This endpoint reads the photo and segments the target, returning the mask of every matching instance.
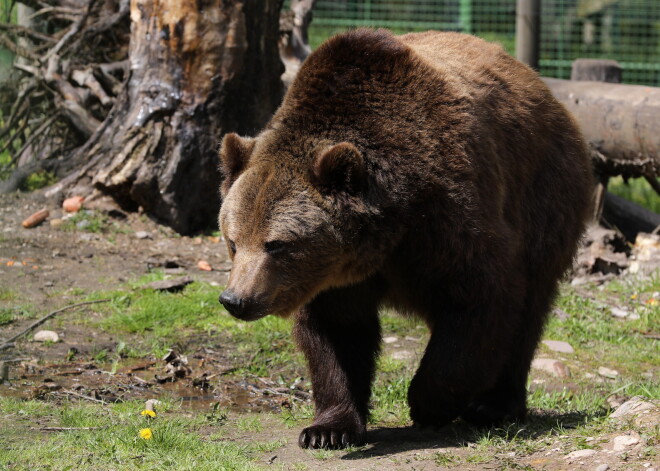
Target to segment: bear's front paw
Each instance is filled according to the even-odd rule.
[[[313,425],[304,429],[299,436],[299,445],[301,448],[322,449],[339,449],[354,445],[356,446],[364,443],[366,431],[363,427],[360,431],[350,427],[343,426],[339,425]]]

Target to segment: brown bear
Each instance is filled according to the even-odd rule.
[[[220,154],[224,177],[219,222],[234,264],[220,302],[238,319],[254,320],[270,314],[293,315],[295,337],[308,362],[316,411],[313,424],[301,432],[299,445],[306,448],[336,448],[364,442],[371,385],[381,339],[378,311],[384,305],[422,318],[431,330],[430,341],[409,389],[408,400],[415,424],[440,426],[460,417],[477,425],[525,419],[527,374],[560,278],[571,264],[590,207],[591,169],[585,144],[575,123],[533,70],[511,58],[501,47],[465,34],[432,32],[394,36],[389,31],[360,29],[332,37],[307,58],[274,117],[256,139],[225,135]]]

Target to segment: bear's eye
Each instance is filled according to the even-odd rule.
[[[234,242],[230,240],[228,242],[230,250],[233,256],[236,252],[236,246]]]
[[[279,240],[275,240],[273,241],[269,241],[264,244],[264,248],[267,253],[271,255],[275,255],[284,252],[287,246],[286,242]]]

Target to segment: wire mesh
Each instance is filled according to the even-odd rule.
[[[542,75],[563,78],[569,78],[572,60],[583,57],[616,59],[622,65],[624,83],[660,86],[660,0],[541,0],[541,20],[540,71]],[[332,34],[348,29],[362,26],[385,27],[397,33],[435,29],[467,32],[501,44],[511,54],[515,53],[515,0],[318,0],[314,10],[314,19],[310,28],[310,42],[314,48]]]

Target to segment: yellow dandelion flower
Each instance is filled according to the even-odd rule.
[[[629,297],[634,300],[635,298],[636,300],[638,296],[637,294],[633,294]]]
[[[143,410],[141,413],[142,416],[152,417],[150,418],[156,417],[156,415],[155,411],[147,409]]]
[[[151,429],[149,428],[144,428],[139,430],[139,437],[146,440],[152,439],[153,434]]]
[[[654,298],[651,298],[646,301],[646,304],[654,306],[659,304],[658,300]]]

